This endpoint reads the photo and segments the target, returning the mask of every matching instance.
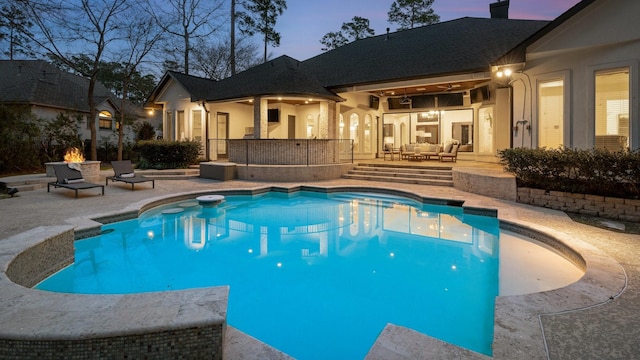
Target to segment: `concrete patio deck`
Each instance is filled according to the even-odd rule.
[[[640,304],[640,236],[619,233],[587,226],[574,222],[562,212],[518,204],[514,202],[477,195],[451,188],[402,184],[392,184],[395,189],[409,191],[422,196],[463,200],[466,206],[497,209],[499,218],[505,221],[521,222],[541,227],[554,229],[564,236],[581,240],[605,253],[621,264],[626,275],[626,282],[620,294],[611,293],[609,300],[582,308],[580,299],[566,298],[552,299],[554,294],[542,295],[534,301],[557,301],[569,306],[570,310],[557,314],[541,314],[537,319],[522,319],[531,322],[539,322],[541,343],[532,344],[535,349],[524,347],[508,352],[504,349],[494,349],[495,358],[524,359],[539,358],[562,359],[630,359],[640,357],[640,314],[637,310]],[[132,192],[127,185],[109,184],[103,197],[89,190],[80,193],[79,199],[74,199],[73,192],[58,190],[49,193],[44,189],[19,193],[17,197],[0,200],[0,241],[39,226],[68,224],[67,220],[93,214],[115,212],[129,204],[150,198],[196,190],[243,189],[261,188],[270,185],[265,183],[244,181],[231,181],[223,182],[201,179],[156,181],[156,189],[139,188]],[[460,358],[487,358],[479,354],[455,350],[438,354],[421,351],[431,345],[410,331],[388,327],[383,332],[386,341],[368,355],[368,359],[384,359],[449,358],[454,354]],[[260,349],[260,345],[232,330],[228,334],[234,345],[224,358],[237,359],[261,358],[266,353],[243,351],[249,349]],[[309,183],[316,186],[359,186],[388,188],[390,184],[383,184],[341,179]],[[532,298],[507,297],[506,301],[531,301]],[[283,188],[303,185],[298,183],[276,183]],[[452,166],[472,166],[463,161]],[[495,170],[497,166],[489,164],[485,168]],[[518,327],[511,330],[518,337]],[[273,353],[273,358],[280,358],[281,354]],[[102,176],[111,175],[109,171],[103,172]],[[539,347],[546,349],[541,354]],[[510,324],[502,324],[508,329]],[[513,346],[518,347],[517,341]]]

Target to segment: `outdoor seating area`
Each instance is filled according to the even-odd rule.
[[[384,155],[384,160],[386,160],[387,155],[390,155],[391,160],[394,160],[394,155],[398,155],[398,160],[417,161],[437,160],[441,162],[448,161],[457,162],[457,153],[459,149],[459,145],[455,143],[449,143],[444,146],[439,144],[419,143],[412,144],[405,144],[396,150],[391,144],[385,144]]]

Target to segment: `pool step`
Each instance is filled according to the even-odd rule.
[[[432,167],[413,167],[409,165],[360,164],[342,176],[343,178],[373,181],[401,183],[453,187],[453,179],[451,167],[436,166]]]

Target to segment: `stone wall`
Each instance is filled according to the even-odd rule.
[[[518,188],[517,193],[517,202],[564,211],[626,221],[640,222],[640,200],[616,198],[594,195],[570,193],[529,188]]]

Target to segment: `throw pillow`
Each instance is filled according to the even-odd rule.
[[[445,147],[443,152],[446,153],[450,153],[452,149],[453,145],[454,144],[447,144]]]

